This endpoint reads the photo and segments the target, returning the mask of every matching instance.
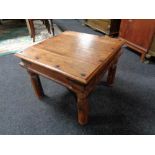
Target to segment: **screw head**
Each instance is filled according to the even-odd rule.
[[[84,73],[79,74],[84,77],[85,76],[87,75]]]
[[[39,59],[38,55],[37,57],[36,55],[35,59]]]
[[[60,65],[55,65],[56,68],[60,68]]]

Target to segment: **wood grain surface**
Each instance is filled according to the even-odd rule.
[[[105,65],[106,61],[113,57],[121,47],[123,45],[124,41],[120,39],[116,39],[107,37],[101,37],[94,35],[82,33],[67,31],[65,32],[52,38],[50,38],[42,42],[31,47],[20,53],[16,54],[16,56],[40,65],[50,69],[58,72],[61,74],[71,78],[85,84],[89,82],[94,75],[97,74],[98,70]]]

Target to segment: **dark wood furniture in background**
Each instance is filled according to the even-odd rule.
[[[124,39],[126,40],[126,42],[127,46],[135,50],[140,53],[141,53],[141,61],[143,61],[145,57],[145,55],[148,51],[151,45],[155,31],[155,20],[147,19],[146,20],[142,19],[125,19],[121,20],[121,23],[119,36]]]
[[[44,23],[49,33],[51,34],[51,29],[54,37],[55,34],[54,33],[54,28],[53,21],[51,18],[50,20],[46,19],[41,19],[41,20],[43,23],[43,25]],[[32,39],[33,37],[33,42],[35,42],[35,32],[34,19],[28,19],[30,30],[31,35],[30,33],[31,37]]]
[[[95,29],[104,33],[107,35],[112,36],[117,36],[119,33],[120,21],[122,20],[118,19],[86,19],[85,22],[85,24],[93,28],[94,29]]]
[[[117,62],[119,57],[121,54],[121,48],[124,43],[124,41],[120,39],[116,39],[108,37],[101,37],[94,35],[82,33],[66,31],[55,37],[50,38],[25,50],[25,51],[16,54],[17,57],[21,58],[22,62],[21,65],[26,68],[30,76],[33,87],[37,96],[40,98],[44,95],[39,76],[40,75],[44,76],[61,84],[65,86],[76,94],[77,98],[78,119],[79,123],[83,125],[87,123],[88,115],[88,96],[92,91],[96,85],[101,79],[105,72],[108,71],[107,81],[109,85],[113,85],[115,75]]]
[[[154,35],[153,40],[151,44],[151,46],[148,52],[147,57],[150,58],[151,57],[155,57],[155,33]]]

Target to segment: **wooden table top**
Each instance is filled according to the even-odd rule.
[[[60,34],[54,37],[48,39],[31,47],[30,47],[25,50],[21,52],[16,54],[17,57],[45,67],[47,68],[55,71],[72,79],[84,84],[87,84],[95,74],[97,74],[98,70],[102,67],[116,55],[121,47],[124,43],[124,41],[120,39],[116,39],[108,37],[102,37],[94,35],[76,32],[68,31],[65,32]]]

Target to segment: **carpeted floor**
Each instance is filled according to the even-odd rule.
[[[76,110],[76,101],[73,94],[60,85],[52,81],[42,78],[41,79],[45,92],[47,96],[41,101],[35,97],[29,78],[25,70],[19,67],[18,63],[19,61],[15,56],[11,55],[0,57],[0,130],[0,134],[155,134],[155,64],[144,64],[140,62],[139,57],[140,56],[123,47],[124,52],[120,59],[118,66],[114,87],[111,88],[104,86],[103,81],[99,84],[94,92],[90,95],[89,100],[90,107],[89,122],[86,126],[81,126],[77,123]],[[76,26],[79,29],[80,24]],[[105,76],[102,80],[105,81]]]
[[[84,21],[83,20],[75,19],[77,20],[65,19],[57,19],[53,20],[56,25],[58,25],[58,26],[62,31],[66,31],[67,30],[81,32],[91,34],[101,35],[100,36],[104,34],[99,32],[100,31],[95,31],[91,28],[87,26],[84,25]]]

